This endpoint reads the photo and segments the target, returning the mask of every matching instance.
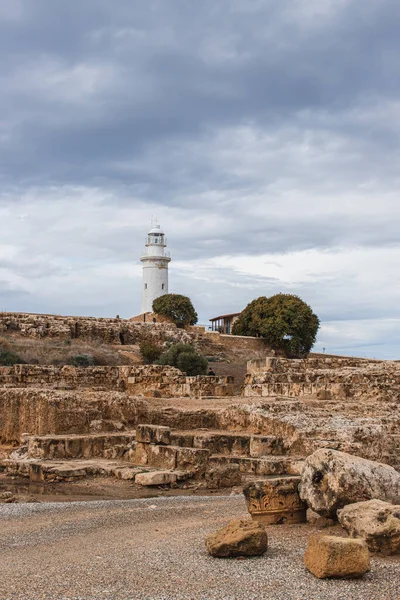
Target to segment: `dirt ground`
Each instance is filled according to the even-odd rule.
[[[204,536],[224,525],[229,519],[241,516],[247,517],[243,497],[162,498],[122,501],[74,503],[0,505],[1,542],[0,599],[5,600],[198,600],[381,600],[398,600],[400,596],[400,557],[379,558],[373,556],[371,571],[360,580],[317,580],[305,568],[302,560],[308,536],[316,530],[310,525],[285,526],[268,526],[269,548],[264,556],[246,559],[215,559],[206,554]],[[339,526],[329,529],[329,533],[344,535]]]

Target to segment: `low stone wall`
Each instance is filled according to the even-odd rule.
[[[172,367],[155,365],[86,367],[62,366],[16,365],[12,367],[0,367],[0,387],[28,387],[62,389],[72,389],[85,388],[93,390],[126,391],[131,395],[138,395],[168,397],[192,396],[196,397],[207,396],[229,396],[234,394],[234,383],[232,377],[203,376],[189,377],[177,369]]]
[[[311,356],[305,359],[291,359],[280,357],[269,356],[265,358],[250,360],[247,364],[247,369],[248,373],[265,372],[282,372],[293,371],[300,372],[304,371],[321,370],[338,369],[346,367],[362,368],[368,365],[381,365],[384,361],[373,359],[366,359],[355,357],[344,357],[336,356],[324,357],[320,355],[316,357]]]
[[[255,396],[272,397],[276,396],[297,397],[308,396],[328,400],[332,398],[379,398],[380,400],[397,402],[400,398],[400,363],[393,361],[380,361],[346,358],[341,358],[294,360],[275,358],[267,358],[263,365],[262,361],[250,361],[247,374],[245,378],[244,391],[244,396]]]
[[[65,316],[22,313],[10,313],[0,312],[0,333],[14,333],[26,337],[34,338],[79,339],[90,341],[96,340],[106,344],[138,344],[144,339],[152,338],[156,341],[166,341],[192,343],[198,339],[196,333],[177,328],[173,323],[145,323],[122,319]]]

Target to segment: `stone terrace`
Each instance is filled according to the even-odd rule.
[[[344,359],[310,359],[301,362],[275,358],[258,365],[250,364],[250,371],[246,377],[244,397],[232,396],[232,383],[228,378],[208,377],[187,378],[181,372],[169,367],[98,367],[79,369],[72,367],[43,367],[24,365],[0,369],[0,436],[3,444],[19,446],[16,450],[3,448],[2,468],[11,474],[21,474],[35,480],[72,480],[90,475],[106,474],[129,479],[148,471],[154,481],[165,483],[182,481],[188,478],[203,479],[212,469],[235,465],[245,481],[254,477],[297,476],[300,472],[304,458],[319,447],[328,447],[350,452],[398,466],[400,440],[398,363]]]

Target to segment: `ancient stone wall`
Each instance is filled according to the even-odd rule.
[[[277,373],[282,372],[293,371],[300,372],[304,371],[337,369],[347,367],[362,368],[368,365],[381,365],[384,361],[354,357],[347,357],[335,356],[325,357],[322,355],[315,356],[310,355],[307,359],[290,359],[282,357],[277,357],[269,356],[265,358],[250,360],[247,364],[247,371],[250,373],[270,371]]]
[[[347,358],[339,358],[295,360],[276,358],[267,358],[266,361],[249,361],[249,371],[245,378],[244,391],[244,396],[254,396],[273,397],[279,395],[299,398],[304,396],[315,397],[327,400],[331,398],[376,398],[380,400],[397,402],[400,398],[400,363],[395,361],[381,361]]]
[[[125,391],[132,395],[138,395],[167,397],[192,396],[224,396],[233,395],[233,379],[229,377],[205,376],[188,377],[180,371],[172,367],[155,365],[86,367],[62,366],[16,365],[12,367],[0,367],[0,388],[28,387],[62,389],[70,389],[85,388],[93,390]]]
[[[157,341],[165,341],[191,343],[195,342],[198,336],[196,333],[177,328],[173,323],[146,323],[129,320],[114,318],[75,317],[71,316],[45,315],[22,313],[9,313],[1,312],[0,317],[0,333],[13,333],[32,338],[79,339],[90,341],[96,340],[106,344],[138,344],[144,339],[153,339]]]

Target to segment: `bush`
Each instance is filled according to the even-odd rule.
[[[151,341],[145,340],[140,343],[139,349],[145,364],[151,364],[155,362],[155,361],[159,359],[163,351],[162,347]]]
[[[243,311],[233,326],[232,331],[233,335],[256,336],[262,336],[273,348],[283,351],[289,358],[300,358],[307,355],[315,342],[320,322],[318,317],[313,312],[310,306],[303,301],[298,296],[287,294],[278,294],[269,298],[265,297],[260,297],[252,301]]]
[[[89,354],[81,354],[79,355],[75,355],[70,358],[69,363],[69,364],[74,366],[77,367],[88,367],[93,366],[95,365],[95,361],[93,356]]]
[[[197,322],[198,316],[190,299],[185,296],[177,294],[165,294],[155,299],[152,306],[154,313],[168,317],[179,327],[183,327],[189,325],[195,325]]]
[[[1,350],[0,348],[0,365],[5,366],[12,366],[16,364],[25,364],[25,361],[19,356],[15,353],[11,351],[7,350]]]
[[[208,360],[196,351],[195,347],[189,344],[179,343],[172,346],[165,352],[161,356],[158,363],[162,365],[168,365],[173,366],[185,372],[190,376],[207,374]]]
[[[181,371],[185,372],[188,376],[203,375],[207,373],[208,362],[206,358],[198,353],[186,352],[182,352],[178,357],[177,366]]]

